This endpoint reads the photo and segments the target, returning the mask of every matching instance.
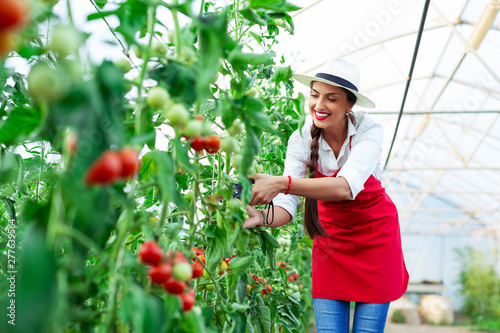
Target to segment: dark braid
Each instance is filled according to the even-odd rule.
[[[325,237],[328,235],[326,231],[321,224],[319,218],[317,200],[308,198],[305,198],[304,226],[310,238],[314,239],[316,237],[320,236]],[[319,128],[313,123],[311,129],[311,135],[312,139],[310,148],[311,148],[310,156],[309,173],[309,178],[315,178],[318,159],[319,139],[321,135],[321,129]]]
[[[318,200],[307,198],[305,200],[304,222],[304,226],[310,238],[314,239],[316,237],[326,237],[328,234],[321,224],[319,217],[317,201]],[[322,130],[313,123],[311,129],[311,136],[312,140],[310,146],[311,150],[310,155],[309,174],[309,178],[315,178],[317,169],[318,159],[319,140],[322,132]],[[346,92],[348,101],[354,105],[358,98],[350,91],[346,89],[342,89]],[[314,83],[311,82],[311,89]]]

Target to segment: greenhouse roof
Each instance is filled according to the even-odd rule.
[[[414,68],[400,123],[396,133],[396,126],[403,99],[426,1],[359,1],[339,2],[315,0],[311,1],[291,1],[303,8],[293,14],[295,35],[280,36],[278,48],[298,73],[312,73],[332,56],[344,57],[359,65],[362,75],[361,90],[367,93],[377,104],[377,108],[369,113],[384,125],[385,132],[382,166],[386,163],[383,180],[389,194],[398,206],[403,234],[420,234],[485,235],[500,231],[500,123],[500,48],[499,1],[479,0],[437,0],[430,2]]]

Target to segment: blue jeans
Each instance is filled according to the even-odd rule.
[[[314,298],[314,302],[317,333],[349,333],[350,311],[350,302],[327,299]],[[383,333],[390,303],[366,303],[356,302],[355,306],[353,322],[353,333]]]

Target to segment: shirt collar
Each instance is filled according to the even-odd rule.
[[[357,133],[356,127],[352,121],[352,119],[350,116],[346,115],[346,116],[348,120],[348,131],[346,140],[344,143],[343,147],[352,139],[349,139]],[[320,144],[320,148],[325,151],[332,150],[328,143],[324,140],[322,136],[321,137]],[[354,117],[353,114],[352,117]]]

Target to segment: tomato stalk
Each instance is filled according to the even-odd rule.
[[[239,23],[239,0],[235,0],[235,9],[234,13],[235,17],[234,16],[235,24],[235,40],[239,42],[239,38],[242,36],[239,33],[239,28],[240,30]]]
[[[173,17],[175,29],[175,37],[174,44],[176,48],[176,56],[177,60],[181,60],[181,51],[182,47],[180,35],[180,27],[178,19],[178,13],[177,9],[172,8],[171,11]],[[173,7],[177,7],[178,5],[178,1],[176,0],[173,3]]]
[[[156,5],[148,7],[147,31],[149,39],[144,52],[144,61],[142,65],[139,77],[138,94],[138,99],[141,99],[142,88],[143,86],[143,81],[144,81],[151,52],[151,46],[154,34],[154,25],[156,13]],[[136,135],[140,135],[142,130],[142,111],[144,103],[139,103],[136,110],[135,125],[135,131]]]
[[[117,307],[119,283],[119,269],[122,264],[124,256],[124,248],[128,227],[131,221],[131,209],[127,207],[120,216],[117,223],[117,236],[115,241],[111,250],[110,266],[109,270],[111,273],[110,293],[109,294],[107,306],[107,315],[105,327],[106,327],[106,332],[114,331],[114,326],[116,323]]]

